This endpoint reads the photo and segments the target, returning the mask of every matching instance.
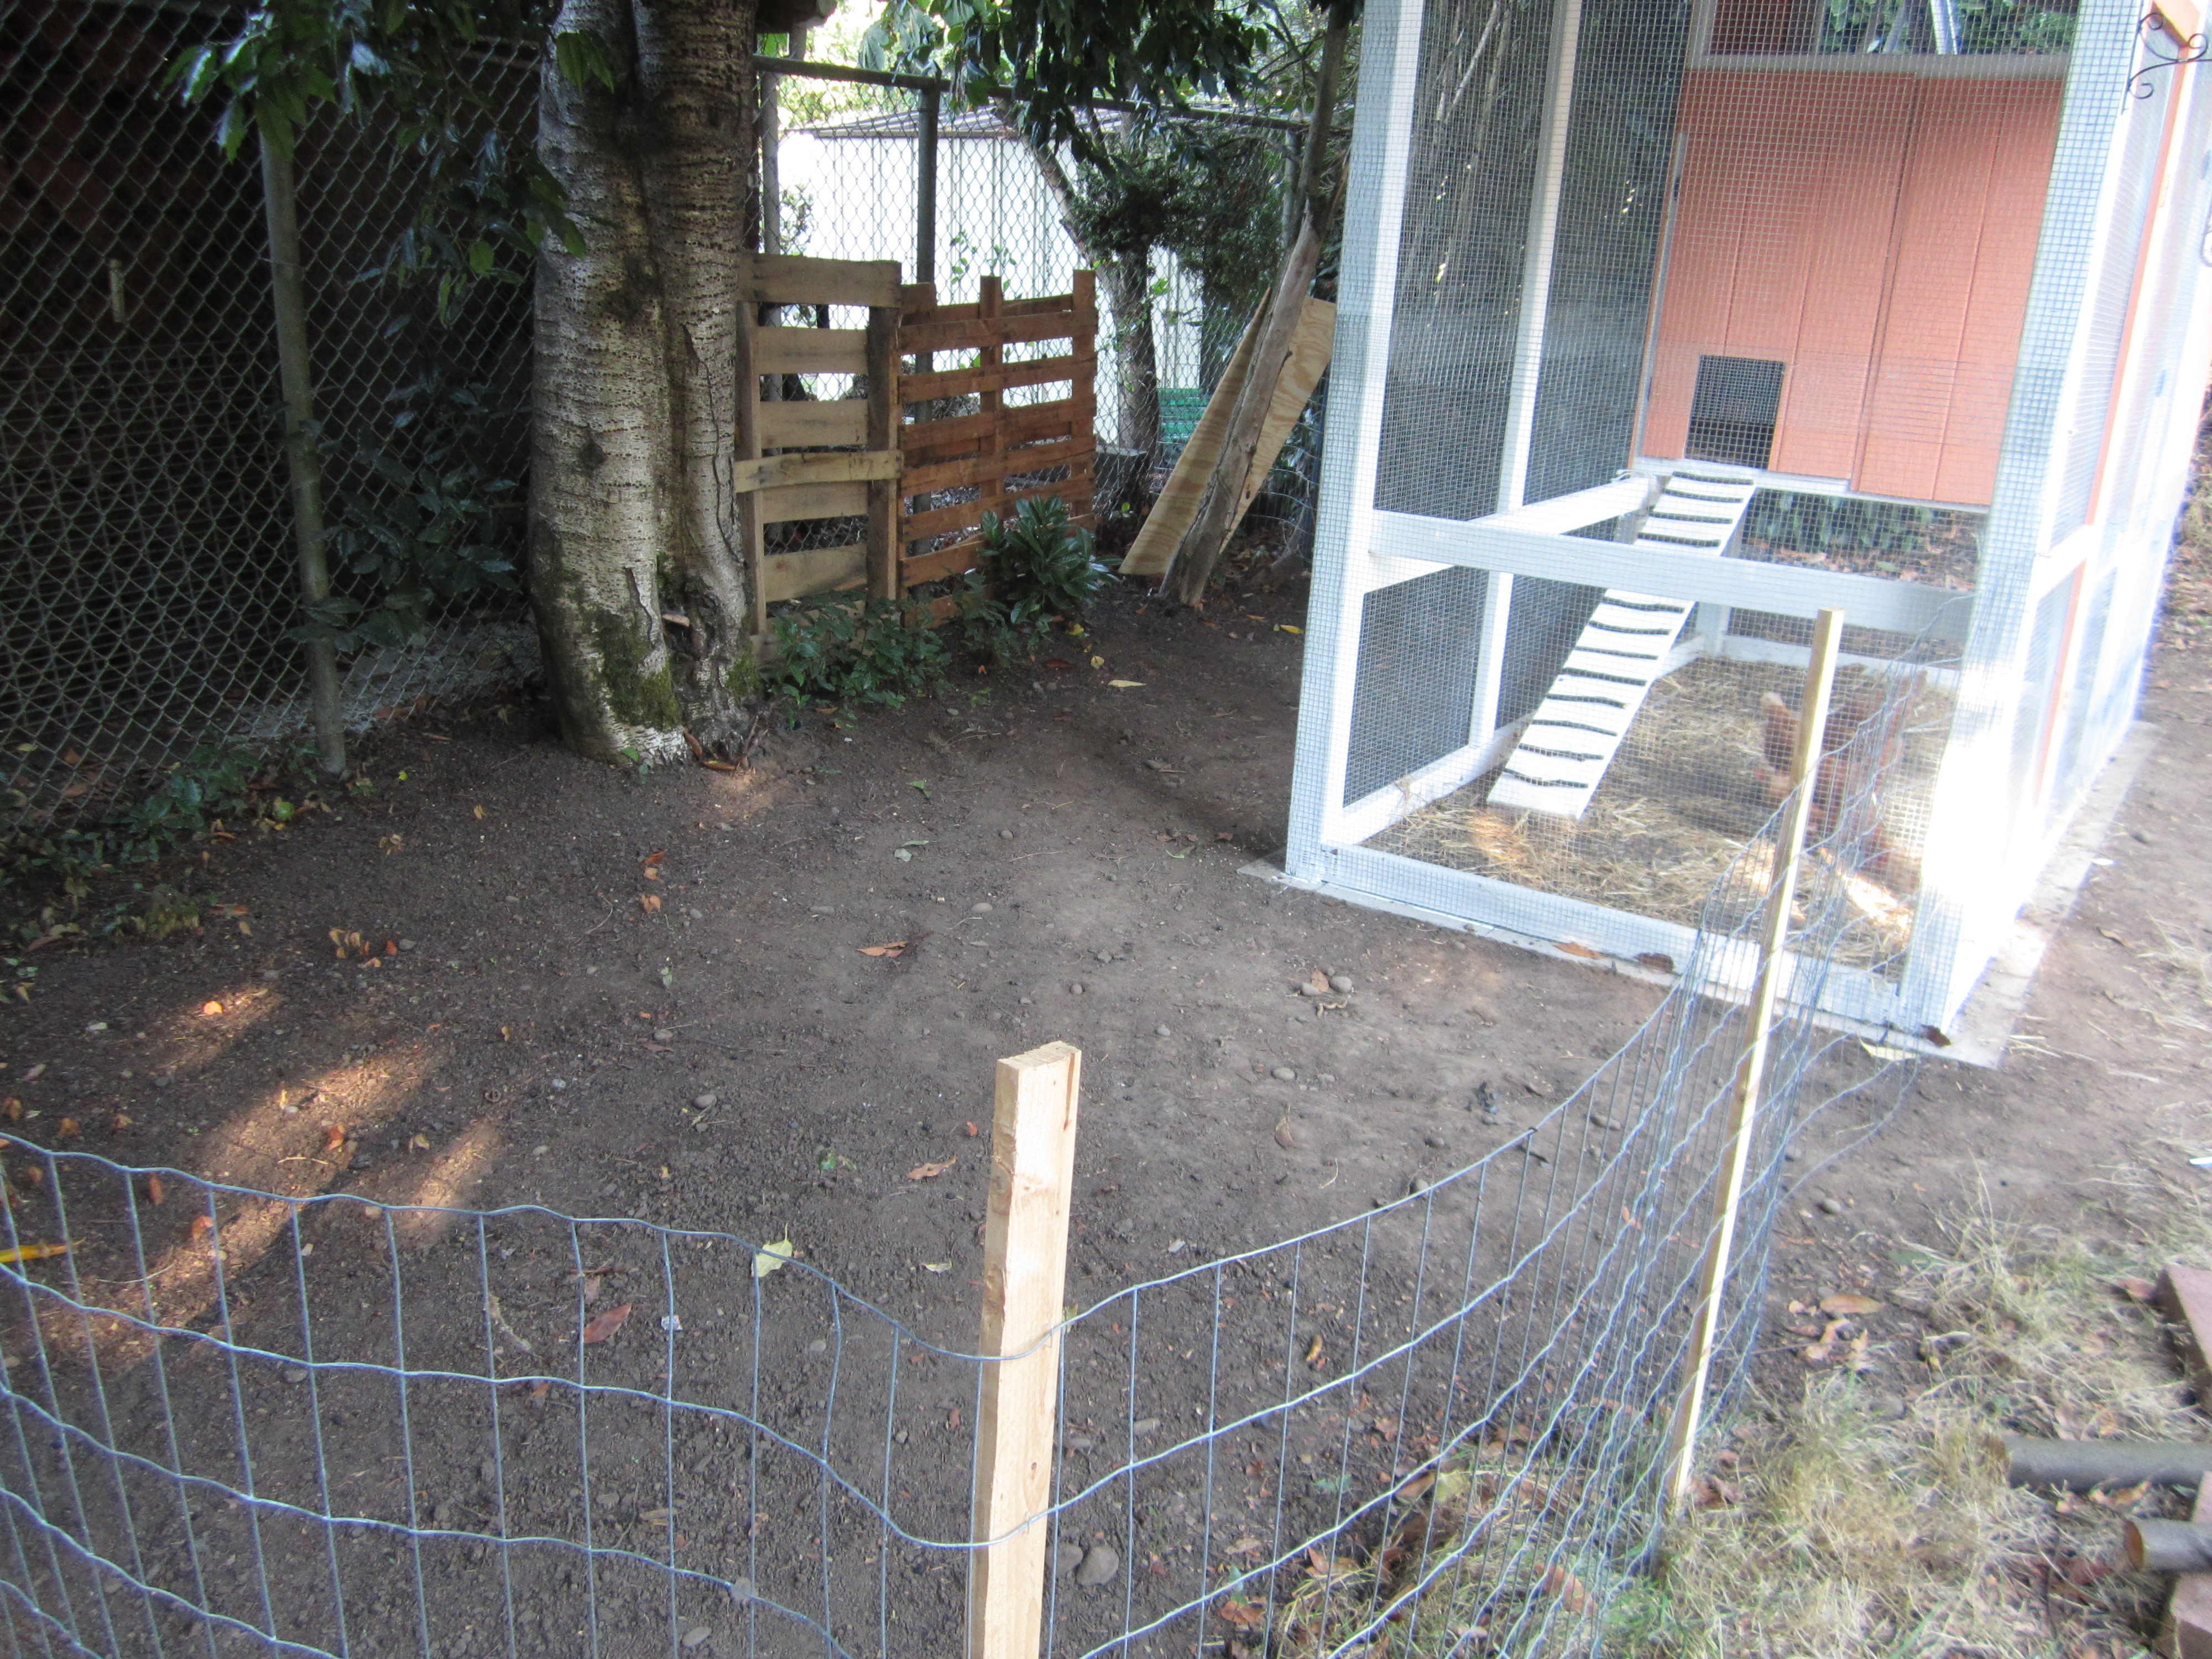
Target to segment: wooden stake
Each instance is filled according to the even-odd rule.
[[[1758,968],[1747,1009],[1748,1036],[1735,1081],[1725,1158],[1703,1272],[1689,1352],[1688,1376],[1672,1420],[1667,1460],[1667,1496],[1669,1512],[1677,1514],[1687,1506],[1697,1435],[1700,1424],[1740,1206],[1779,995],[1796,878],[1815,791],[1844,620],[1840,609],[1819,612],[1790,765],[1792,792],[1778,832],[1773,873],[1763,921]]]
[[[970,1555],[967,1659],[1036,1659],[1041,1647],[1057,1383],[1081,1054],[1068,1044],[1054,1042],[998,1063],[980,1353],[986,1357],[978,1421],[973,1495],[974,1538],[981,1547]]]

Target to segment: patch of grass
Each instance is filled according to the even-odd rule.
[[[2122,1516],[2184,1512],[2174,1493],[2063,1498],[2008,1488],[1990,1437],[2004,1431],[2066,1437],[2201,1438],[2206,1432],[2152,1313],[2112,1289],[2117,1277],[2148,1277],[2174,1255],[2203,1255],[2205,1230],[2192,1205],[2185,1226],[2136,1247],[2104,1246],[2007,1226],[1983,1216],[1968,1220],[1893,1297],[1927,1321],[1921,1347],[1936,1380],[1906,1401],[1879,1382],[1839,1371],[1808,1381],[1799,1398],[1756,1400],[1710,1464],[1720,1502],[1670,1529],[1658,1568],[1615,1603],[1616,1629],[1642,1659],[1722,1659],[1722,1656],[1881,1656],[1914,1659],[1956,1655],[2116,1659],[2146,1650],[2162,1603],[2164,1580],[2114,1570]]]

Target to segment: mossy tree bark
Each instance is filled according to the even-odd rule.
[[[614,58],[614,84],[573,85],[546,56],[539,111],[540,155],[565,190],[586,246],[580,255],[548,245],[536,279],[530,584],[562,737],[577,751],[603,760],[666,761],[687,753],[686,731],[710,750],[743,737],[754,679],[746,580],[732,489],[740,257],[755,171],[751,147],[753,0],[563,0],[555,29],[594,32]]]

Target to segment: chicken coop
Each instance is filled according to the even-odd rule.
[[[1817,612],[1838,607],[1848,622],[1826,765],[1872,805],[1870,820],[1808,853],[1857,910],[1853,944],[1811,993],[1830,1014],[1909,1034],[1954,1019],[2133,713],[2212,359],[2212,100],[2191,0],[1376,0],[1365,24],[1286,875],[1297,885],[1589,957],[1681,963],[1716,875],[1743,855],[1779,799]]]

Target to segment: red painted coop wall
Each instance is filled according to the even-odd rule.
[[[1776,471],[1844,480],[1866,493],[1984,505],[1990,496],[2056,135],[2062,87],[2057,80],[1941,79],[1810,70],[1694,71],[1686,82],[1680,126],[1686,143],[1659,314],[1642,449],[1655,459],[1683,458],[1700,356],[1776,360],[1785,365],[1770,467]]]

